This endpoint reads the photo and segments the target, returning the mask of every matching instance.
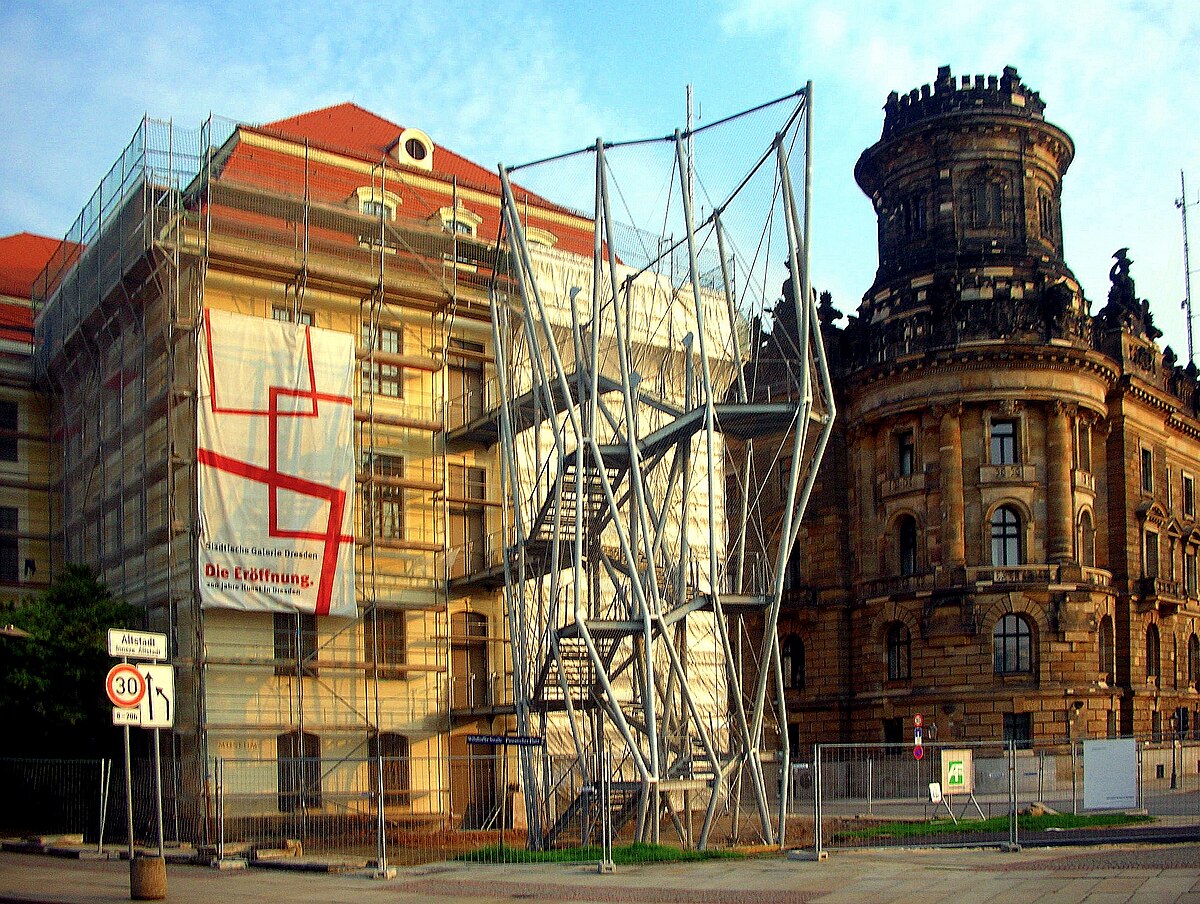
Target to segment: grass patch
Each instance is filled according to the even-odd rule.
[[[835,840],[867,840],[882,837],[899,838],[962,834],[994,834],[1008,832],[1009,818],[1005,815],[982,820],[960,819],[957,824],[946,818],[938,818],[928,821],[901,821],[878,823],[861,829],[847,830],[836,833]],[[1080,815],[1065,814],[1019,815],[1018,820],[1019,831],[1036,832],[1118,826],[1149,822],[1154,818],[1147,815],[1116,813]]]
[[[601,848],[597,846],[580,846],[543,851],[534,851],[508,846],[491,845],[459,855],[456,859],[466,861],[500,863],[553,863],[558,862],[567,863],[597,861],[601,859]],[[620,865],[701,861],[720,859],[741,859],[745,856],[741,852],[726,850],[687,850],[666,845],[634,843],[625,845],[614,845],[612,851],[613,863]]]

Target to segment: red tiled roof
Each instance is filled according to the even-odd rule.
[[[343,103],[272,122],[249,130],[291,141],[306,141],[313,147],[372,163],[388,158],[398,168],[403,168],[390,154],[405,128],[353,103]],[[361,176],[325,162],[309,163],[307,177],[295,158],[275,150],[239,145],[223,166],[221,178],[270,187],[283,193],[292,193],[302,184],[314,200],[343,205],[364,182]],[[548,220],[546,214],[578,214],[513,184],[516,198],[529,204],[522,213],[528,225],[543,227],[558,237],[557,249],[590,256],[594,239],[590,225],[571,226]],[[498,173],[487,169],[435,143],[430,177],[448,184],[453,177],[464,187],[468,186],[499,198],[501,187]],[[398,183],[390,187],[402,197],[402,215],[426,220],[447,203],[445,197],[416,186]],[[493,239],[499,231],[499,209],[466,205],[481,218],[479,238]]]
[[[331,151],[347,153],[375,162],[388,155],[405,128],[351,102],[345,102],[261,125],[260,130],[302,140]],[[432,175],[447,178],[454,177],[466,184],[500,195],[500,180],[496,170],[483,167],[435,142]],[[555,209],[566,209],[515,185],[513,190],[533,202]]]
[[[31,298],[33,284],[51,258],[61,245],[61,240],[25,232],[0,238],[0,293],[22,298]]]

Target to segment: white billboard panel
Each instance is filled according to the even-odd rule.
[[[1087,740],[1083,741],[1084,767],[1084,809],[1130,809],[1138,806],[1137,772],[1137,741],[1132,738],[1102,740]]]
[[[198,349],[197,461],[201,525],[199,565],[202,606],[258,611],[287,611],[354,617],[353,498],[354,487],[353,416],[354,339],[348,334],[208,309]]]

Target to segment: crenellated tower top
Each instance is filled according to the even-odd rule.
[[[966,75],[956,78],[952,75],[950,66],[941,66],[933,86],[926,84],[903,95],[891,92],[884,107],[885,115],[882,138],[889,139],[912,126],[942,115],[969,112],[993,112],[1042,119],[1045,105],[1038,94],[1022,83],[1015,67],[1005,66],[1002,76]]]

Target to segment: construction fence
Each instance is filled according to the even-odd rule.
[[[1038,744],[1011,742],[963,742],[924,744],[918,757],[912,744],[815,745],[810,759],[792,764],[788,811],[811,828],[815,851],[888,846],[911,847],[1037,845],[1086,841],[1092,843],[1127,841],[1200,839],[1200,741],[1182,737],[1130,738]]]
[[[789,802],[781,832],[769,841],[760,836],[749,782],[730,781],[709,837],[709,847],[803,848],[819,852],[870,847],[929,847],[1200,840],[1200,739],[1114,738],[1116,759],[1084,741],[1019,746],[1010,742],[926,743],[918,760],[910,744],[815,745],[808,756],[792,758],[786,790],[778,765],[766,769],[769,807],[777,807],[781,789]],[[620,762],[584,771],[573,757],[535,756],[548,793],[535,807],[527,808],[516,757],[488,752],[465,756],[419,757],[212,759],[207,767],[199,808],[186,791],[189,781],[163,757],[163,835],[168,848],[193,850],[200,861],[302,859],[354,869],[410,865],[449,859],[489,862],[514,859],[521,851],[570,848],[579,860],[602,860],[609,845],[633,838],[638,807]],[[124,766],[119,760],[0,759],[0,779],[6,792],[0,811],[0,838],[61,837],[99,849],[128,847],[131,825],[134,847],[153,848],[158,832],[153,760],[131,762],[132,811],[126,805]],[[658,823],[663,843],[685,846],[699,835],[701,794],[694,801],[664,800]]]

